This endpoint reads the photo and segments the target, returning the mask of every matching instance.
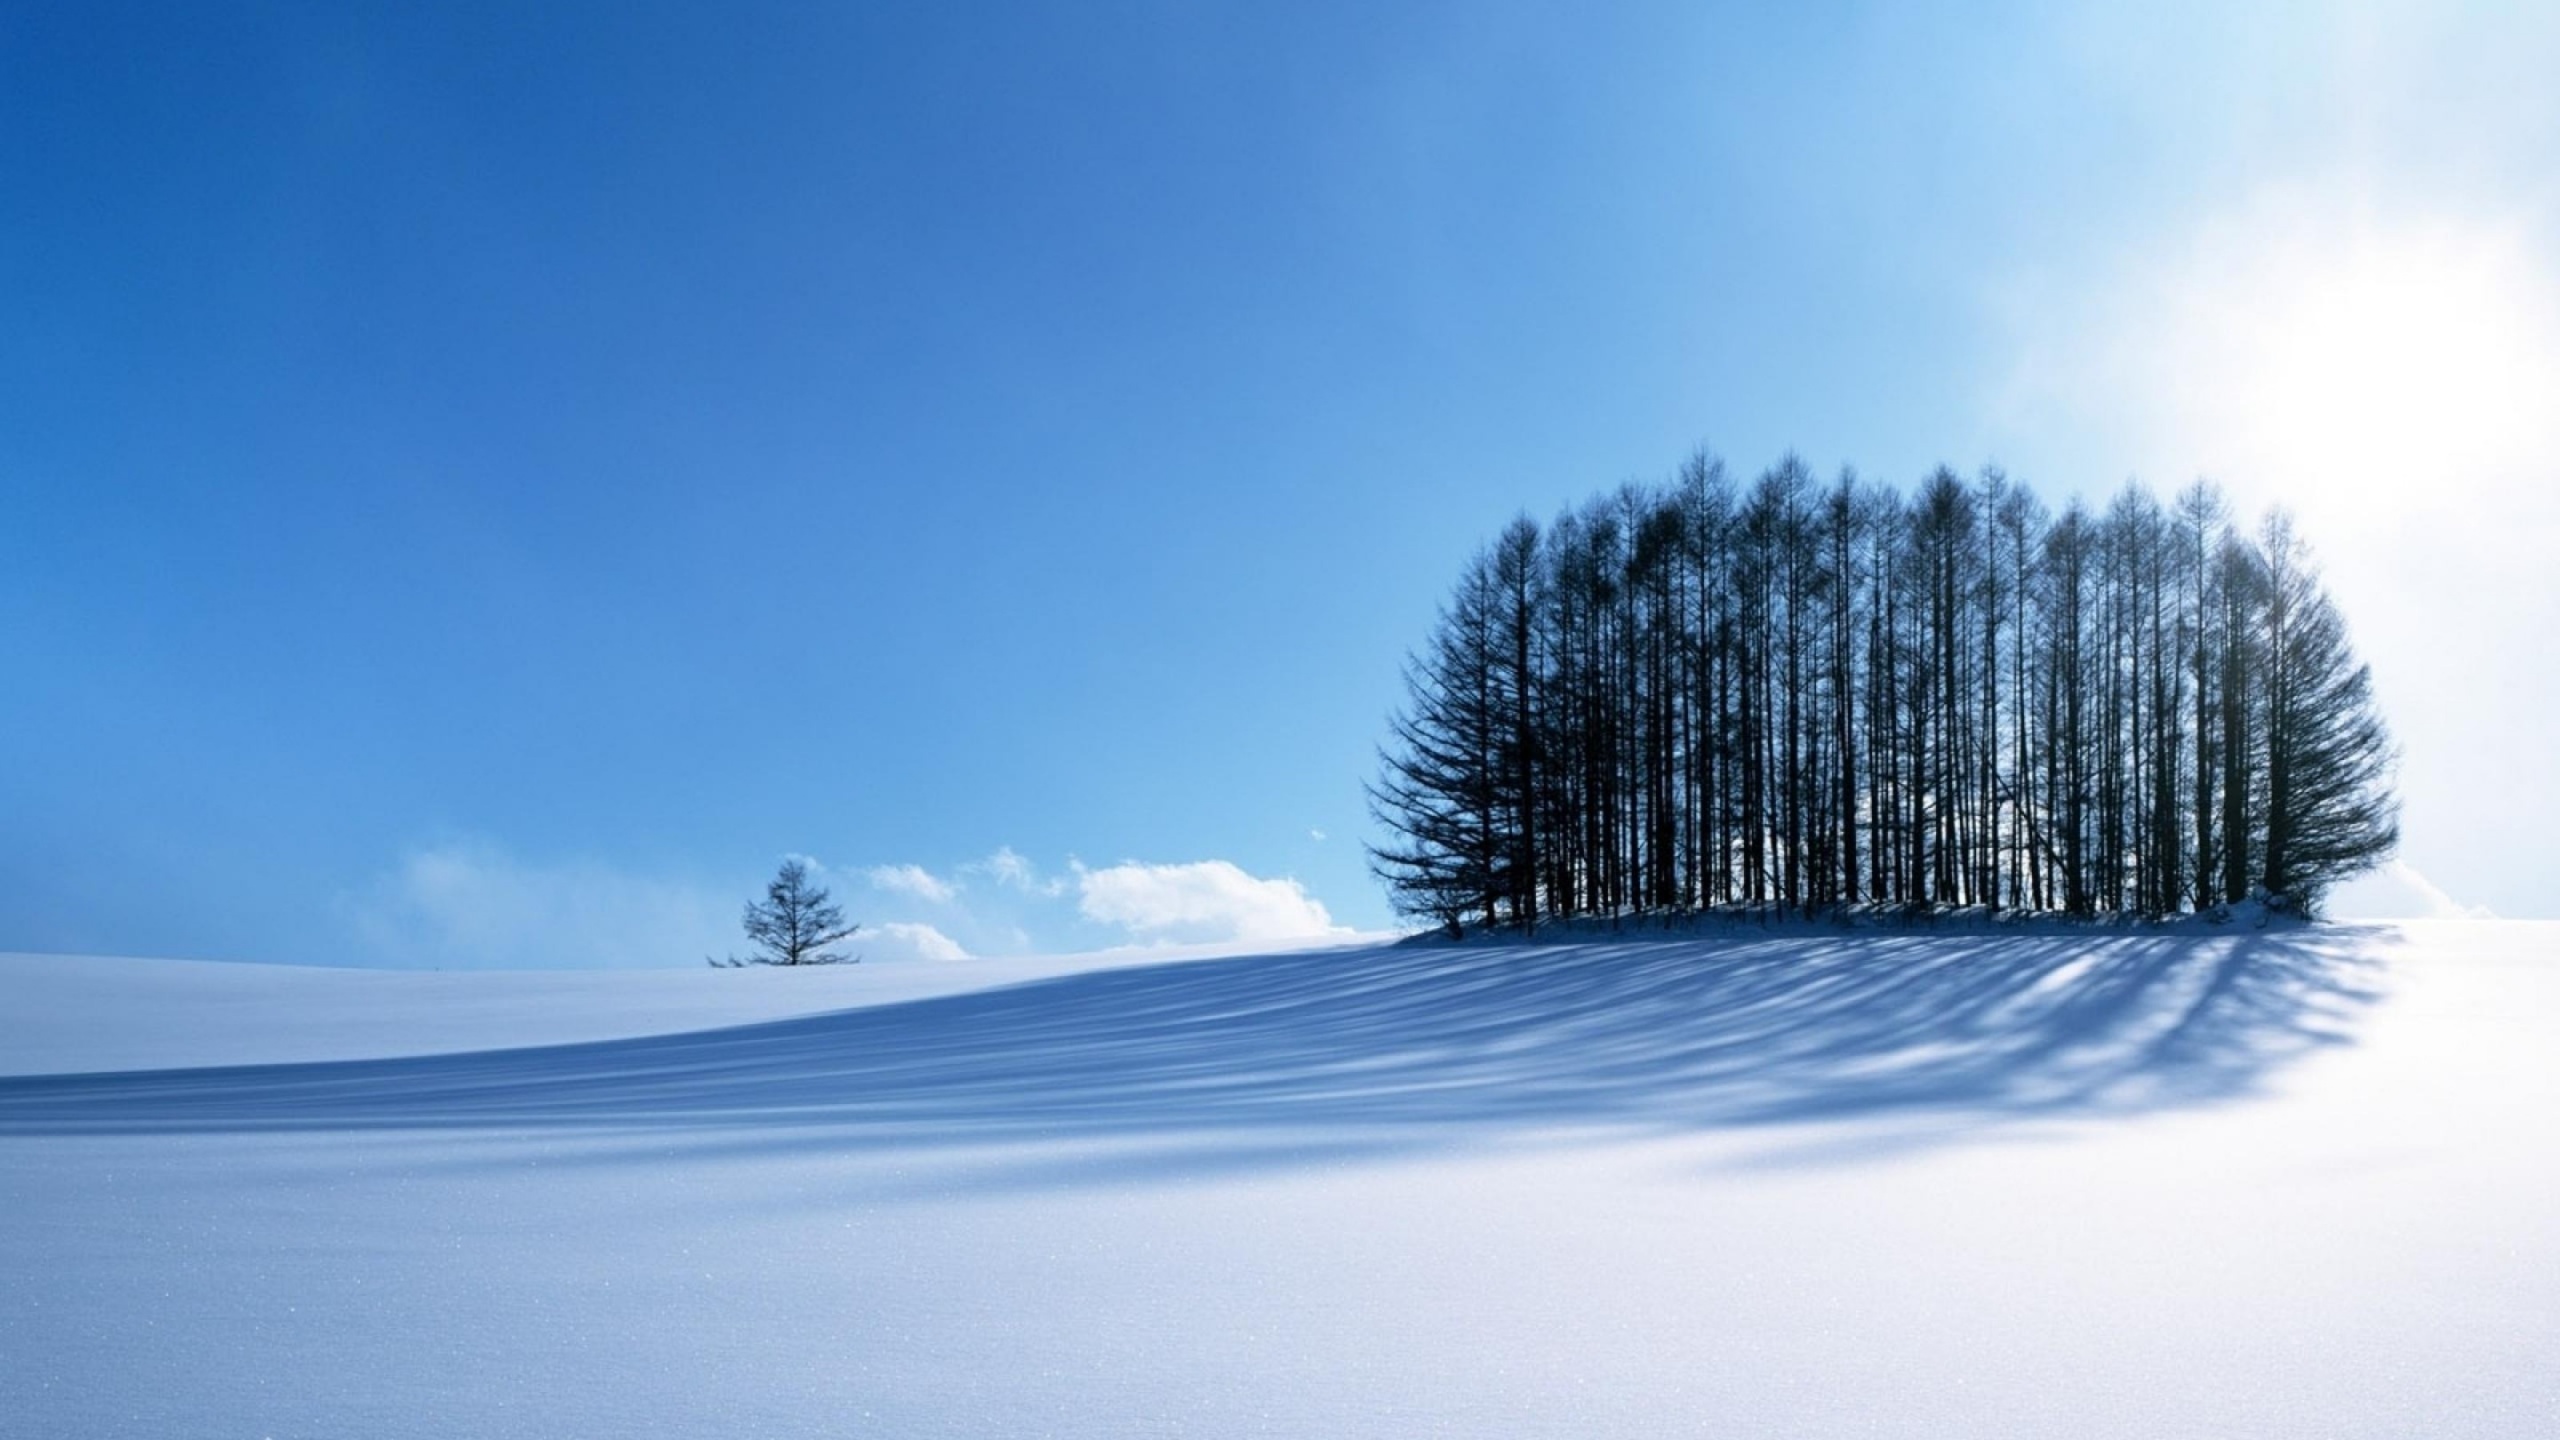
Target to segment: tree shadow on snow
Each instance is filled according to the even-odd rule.
[[[0,1135],[372,1131],[581,1132],[683,1147],[1018,1154],[1014,1183],[1070,1183],[1103,1168],[1173,1175],[1490,1142],[1564,1129],[1666,1135],[1732,1126],[1924,1116],[1971,1122],[2132,1112],[2238,1097],[2307,1049],[2341,1041],[2379,983],[2381,933],[2294,929],[2225,935],[1865,935],[1306,952],[1090,973],[1006,989],[689,1034],[433,1057],[0,1079]]]

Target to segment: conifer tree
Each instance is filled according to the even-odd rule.
[[[1968,483],[1941,467],[1908,499],[1846,473],[1824,488],[1791,456],[1740,492],[1702,451],[1663,489],[1623,486],[1540,527],[1523,516],[1469,563],[1431,638],[1413,660],[1369,800],[1389,838],[1371,856],[1399,909],[1453,929],[1739,903],[1809,911],[1845,903],[2047,909],[2085,915],[2208,909],[2264,889],[2311,909],[2336,880],[2379,861],[2396,841],[2390,742],[2340,618],[2289,520],[2276,515],[2254,539],[2233,529],[2217,491],[2199,481],[2169,508],[2130,484],[2099,514],[2075,501],[2052,515],[2024,485],[1990,469]]]

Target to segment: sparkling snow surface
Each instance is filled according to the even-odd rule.
[[[1311,952],[1079,970],[1070,962],[670,974],[395,975],[136,961],[0,958],[0,1431],[8,1436],[1525,1435],[2547,1436],[2560,1433],[2560,926],[2482,921],[2177,935],[1802,935]]]

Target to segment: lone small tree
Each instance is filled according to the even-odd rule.
[[[842,910],[831,902],[827,889],[812,882],[806,862],[796,859],[786,860],[767,887],[764,901],[748,903],[743,912],[744,932],[759,952],[744,960],[712,961],[714,965],[760,964],[797,966],[841,963],[848,957],[824,948],[852,936],[860,926],[846,923]]]

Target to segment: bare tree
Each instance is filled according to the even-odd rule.
[[[2335,878],[2372,867],[2390,854],[2398,842],[2397,803],[2390,787],[2396,752],[2373,702],[2369,669],[2351,652],[2342,618],[2320,586],[2307,546],[2294,534],[2289,516],[2280,510],[2267,517],[2262,533],[2266,604],[2261,614],[2265,661],[2266,797],[2260,885],[2311,912]]]
[[[1540,527],[1523,516],[1470,564],[1430,643],[1415,657],[1370,802],[1391,840],[1370,853],[1398,908],[1456,930],[1740,903],[1816,911],[1843,904],[2006,907],[2155,917],[2274,891],[2308,912],[2331,883],[2381,860],[2396,838],[2391,746],[2362,667],[2301,543],[2279,516],[2255,542],[2237,531],[2211,486],[2191,487],[2171,510],[2131,483],[2100,513],[2072,500],[2057,517],[1997,470],[1970,484],[1940,467],[1909,498],[1846,474],[1825,489],[1791,456],[1744,488],[1701,452],[1665,487],[1623,486]]]
[[[1370,848],[1371,865],[1402,912],[1428,915],[1455,936],[1476,916],[1487,925],[1501,923],[1505,862],[1516,862],[1520,846],[1505,827],[1501,793],[1507,769],[1502,730],[1508,707],[1495,692],[1500,649],[1498,551],[1478,554],[1424,651],[1406,664],[1407,709],[1393,717],[1391,746],[1381,750],[1381,777],[1367,789],[1371,812],[1401,841]],[[1516,911],[1511,919],[1526,925],[1533,915]]]
[[[825,948],[853,936],[860,926],[846,923],[842,910],[831,902],[828,890],[812,881],[807,863],[795,858],[786,860],[768,886],[764,901],[748,903],[743,912],[743,930],[758,952],[744,960],[711,961],[716,966],[738,966],[750,963],[781,966],[820,965],[844,962],[848,957]]]

